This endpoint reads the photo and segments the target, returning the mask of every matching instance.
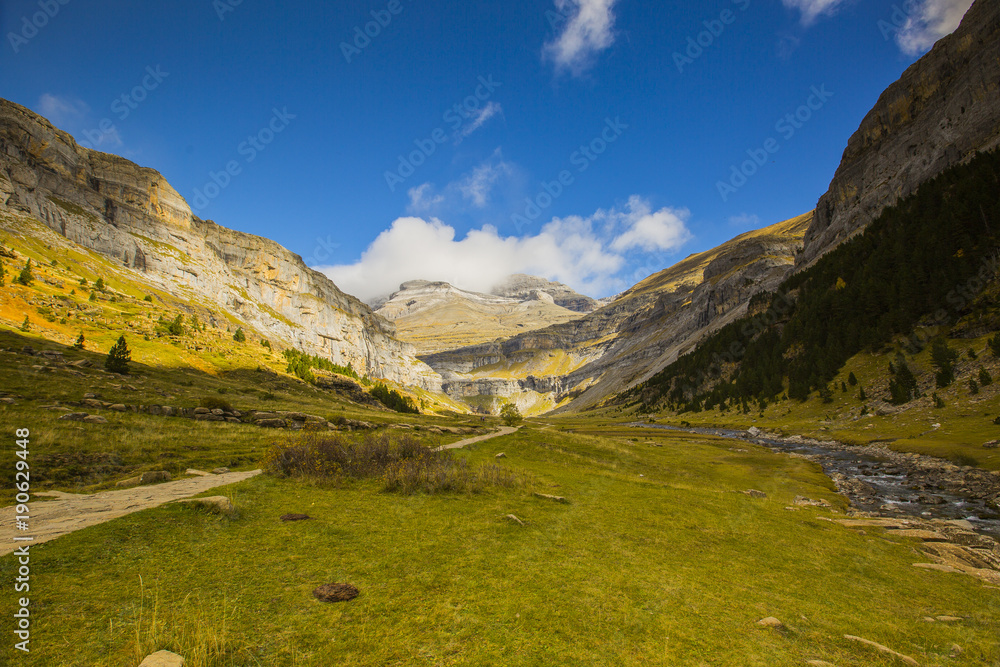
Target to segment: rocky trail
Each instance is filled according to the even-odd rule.
[[[516,432],[519,428],[511,427],[501,427],[498,431],[484,435],[466,439],[447,445],[437,448],[436,451],[440,451],[464,448],[469,445],[499,437],[509,435]]]
[[[35,545],[49,541],[78,530],[133,513],[197,495],[211,489],[244,481],[260,474],[260,470],[245,472],[231,472],[220,474],[201,473],[194,477],[160,484],[84,495],[59,492],[48,492],[34,495],[55,498],[44,502],[32,501],[30,505],[29,531],[18,531],[15,527],[15,506],[0,508],[0,557],[26,544]],[[32,542],[14,542],[15,537],[33,536]]]

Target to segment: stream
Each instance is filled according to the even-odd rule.
[[[1000,479],[988,472],[969,468],[960,468],[940,459],[894,452],[883,445],[853,447],[834,442],[821,442],[800,437],[776,438],[765,433],[716,428],[688,428],[657,424],[631,423],[631,427],[660,429],[723,437],[768,447],[773,451],[800,456],[816,462],[835,482],[839,491],[848,497],[855,509],[885,517],[913,516],[925,519],[966,520],[980,533],[1000,539],[1000,512],[988,505],[987,498],[1000,492]]]

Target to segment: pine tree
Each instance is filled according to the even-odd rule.
[[[123,334],[109,352],[108,356],[105,363],[105,368],[110,372],[125,375],[129,374],[129,363],[132,358]]]
[[[4,286],[5,284],[5,278],[6,272],[1,259],[0,262],[0,286]]]
[[[26,264],[20,273],[17,279],[17,282],[25,286],[30,286],[34,279],[31,269],[31,261],[29,258]]]
[[[849,374],[848,381],[849,385],[852,387],[857,386],[858,382],[857,377],[856,377],[854,372],[853,371]]]
[[[27,315],[26,315],[24,320],[20,328],[21,332],[30,332],[31,328],[30,322]]]
[[[980,384],[984,387],[990,386],[994,380],[988,370],[984,368],[980,368],[978,376]]]
[[[243,343],[247,340],[245,334],[242,329],[242,328],[238,328],[233,337],[234,341],[239,343]]]
[[[103,278],[99,277],[95,284],[95,288],[99,291],[105,291],[106,287],[105,282],[104,284]]]
[[[81,350],[85,349],[85,338],[83,333],[81,332],[78,338],[73,347],[76,349]]]
[[[92,302],[97,301],[97,294],[96,290],[92,290],[88,299],[88,300]]]

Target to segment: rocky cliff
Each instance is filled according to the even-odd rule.
[[[537,294],[548,295],[556,305],[580,313],[589,313],[598,308],[603,304],[596,300],[578,293],[566,285],[541,278],[522,274],[516,274],[509,277],[490,291],[493,295],[524,300],[535,298]]]
[[[444,377],[444,392],[484,409],[495,409],[503,399],[516,402],[523,412],[536,413],[560,407],[584,409],[652,375],[690,348],[704,336],[745,313],[748,300],[759,291],[773,290],[793,267],[794,259],[812,217],[811,213],[764,229],[744,234],[712,250],[696,254],[634,286],[611,303],[579,319],[499,341],[421,357]]]
[[[138,166],[122,158],[79,147],[72,137],[22,106],[0,99],[0,206],[32,215],[67,239],[110,259],[147,282],[173,294],[182,294],[209,308],[221,309],[268,337],[342,364],[351,364],[372,376],[439,391],[440,377],[415,358],[415,348],[396,339],[394,327],[358,300],[341,292],[327,277],[308,268],[298,256],[270,240],[234,231],[194,216],[186,202],[157,171]]]
[[[850,140],[829,189],[819,200],[814,221],[806,235],[804,250],[797,259],[797,267],[806,266],[872,222],[884,208],[913,192],[919,184],[980,151],[1000,146],[1000,3],[995,0],[976,0],[957,30],[937,43],[932,50],[904,72],[900,79],[885,90]]]

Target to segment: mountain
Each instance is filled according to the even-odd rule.
[[[587,307],[593,300],[575,293],[567,287],[536,278],[520,276],[514,281],[508,281],[506,291],[509,296],[489,295],[462,290],[444,282],[412,281],[406,283],[374,312],[395,323],[400,338],[416,347],[419,354],[431,354],[464,346],[483,343],[579,318],[581,314],[556,304],[551,291],[556,292],[565,302]],[[508,287],[515,281],[519,287]]]
[[[514,400],[523,412],[537,413],[565,406],[582,409],[650,376],[692,346],[696,340],[744,313],[749,300],[755,293],[773,289],[790,270],[812,217],[811,213],[757,231],[749,232],[711,250],[691,256],[676,265],[646,279],[611,302],[579,319],[501,340],[420,357],[444,377],[443,391],[480,409],[495,409],[503,400]]]
[[[72,137],[24,107],[0,98],[0,208],[34,218],[70,242],[112,260],[117,271],[169,293],[186,295],[192,302],[223,313],[257,330],[262,336],[354,368],[371,376],[439,391],[441,378],[415,358],[415,348],[396,339],[394,327],[357,299],[341,292],[327,277],[307,267],[301,258],[273,241],[231,230],[193,215],[187,203],[159,173],[119,157],[79,147]]]
[[[1000,145],[1000,4],[994,0],[978,0],[969,9],[957,31],[939,40],[933,49],[905,71],[899,80],[888,87],[849,141],[827,193],[820,198],[814,221],[805,237],[805,246],[796,264],[801,269],[867,226],[887,207],[915,191],[918,186],[948,168],[971,158],[977,151],[985,151]]]
[[[516,274],[509,277],[491,290],[491,295],[521,299],[533,299],[539,293],[549,296],[556,305],[578,313],[589,313],[601,306],[602,302],[580,294],[563,284],[550,281],[538,277],[521,274]]]

